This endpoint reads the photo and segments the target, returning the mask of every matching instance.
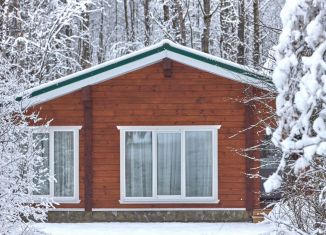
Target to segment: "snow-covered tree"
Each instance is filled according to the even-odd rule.
[[[276,59],[276,65],[273,75],[273,80],[278,93],[276,101],[277,126],[273,133],[272,138],[273,143],[282,150],[282,158],[277,170],[264,184],[266,191],[270,192],[278,188],[282,189],[283,197],[276,207],[270,218],[284,229],[292,230],[300,234],[326,234],[326,89],[326,2],[322,0],[287,0],[281,12],[283,28],[278,44],[275,49]]]
[[[35,85],[64,76],[68,74],[82,69],[82,62],[80,56],[83,52],[82,42],[85,37],[84,31],[80,29],[83,23],[82,14],[87,10],[86,6],[91,2],[87,0],[55,1],[50,0],[42,1],[32,1],[2,0],[0,4],[0,56],[7,60],[20,77],[24,78],[27,83]]]
[[[41,194],[42,185],[46,183],[47,170],[37,170],[40,169],[47,169],[42,155],[44,150],[42,143],[45,137],[35,133],[28,125],[32,122],[36,123],[39,121],[36,113],[31,113],[27,114],[26,109],[22,105],[22,101],[17,101],[17,94],[24,92],[23,79],[18,79],[18,74],[12,69],[12,65],[0,57],[0,154],[0,234],[11,234],[15,231],[25,231],[28,226],[26,222],[35,221],[45,221],[48,208],[52,206],[50,199],[44,198],[36,198],[36,194]]]
[[[80,30],[81,26],[85,29],[82,14],[87,12],[90,2],[86,0],[79,1],[32,1],[4,0],[0,3],[0,129],[0,234],[11,234],[16,229],[24,229],[25,222],[46,220],[47,209],[52,206],[50,199],[46,198],[41,199],[34,196],[42,194],[42,190],[48,182],[47,171],[42,169],[47,169],[43,154],[46,149],[46,135],[35,133],[33,128],[27,128],[31,124],[41,125],[46,124],[46,120],[39,120],[37,113],[30,113],[26,106],[22,106],[22,100],[17,101],[17,95],[22,94],[28,88],[63,76],[76,71],[82,69],[83,59],[88,57],[79,57],[84,52],[83,43],[87,39],[84,30]]]

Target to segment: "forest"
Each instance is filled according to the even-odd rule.
[[[0,0],[0,47],[1,59],[5,61],[11,69],[23,76],[27,86],[43,83],[109,60],[156,43],[164,39],[168,39],[183,45],[268,73],[273,66],[273,46],[277,44],[277,40],[281,29],[281,21],[279,16],[284,0],[77,0]]]

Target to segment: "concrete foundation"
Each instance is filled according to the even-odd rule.
[[[93,222],[243,222],[250,221],[251,218],[248,212],[243,210],[189,210],[185,211],[181,210],[180,211],[175,210],[171,211],[94,211],[90,212],[80,211],[50,211],[48,214],[48,222],[64,223]]]

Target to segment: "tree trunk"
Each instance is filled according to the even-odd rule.
[[[236,22],[236,16],[234,10],[234,2],[230,0],[221,0],[221,5],[220,22],[221,26],[220,47],[221,57],[232,61],[236,61],[237,59],[237,49],[236,36],[237,38],[236,30],[237,26],[235,22]]]
[[[128,17],[128,9],[127,0],[122,1],[124,2],[124,14],[125,26],[126,36],[127,40],[125,41],[129,41],[130,37],[129,39],[129,32]]]
[[[131,29],[130,41],[133,42],[135,41],[135,5],[134,0],[129,0],[130,5],[129,9],[130,7],[130,31]]]
[[[261,42],[260,33],[259,12],[259,0],[254,0],[253,2],[253,6],[254,24],[254,42],[253,47],[254,45],[253,52],[253,59],[254,67],[256,68],[259,66],[260,62],[260,46]]]
[[[99,48],[97,52],[98,58],[98,63],[102,63],[104,59],[104,36],[103,32],[104,28],[104,6],[102,1],[101,4],[101,17],[100,22],[99,39]]]
[[[209,0],[203,0],[203,11],[204,25],[203,32],[201,40],[201,47],[203,52],[209,53],[209,44],[210,34],[211,16],[211,12],[210,14],[211,8],[211,1]]]
[[[149,42],[150,38],[150,29],[149,12],[149,1],[151,0],[144,0],[144,16],[145,32],[145,43],[144,41],[145,46],[148,46],[150,41]],[[164,9],[164,6],[163,7]]]
[[[118,0],[115,0],[115,42],[119,41],[118,40],[118,35],[117,37],[118,33]]]
[[[164,22],[170,21],[168,20],[170,19],[169,12],[169,6],[166,4],[164,4],[163,7],[163,18]]]
[[[89,68],[91,64],[90,62],[91,54],[90,50],[90,46],[89,27],[89,14],[90,13],[86,12],[82,14],[83,19],[83,23],[81,27],[82,27],[82,31],[87,33],[82,33],[85,35],[83,39],[82,38],[81,51],[82,49],[81,58],[81,65],[83,69]]]
[[[245,41],[245,11],[244,13],[245,7],[245,0],[240,0],[238,6],[238,17],[239,21],[238,26],[238,37],[239,41],[238,44],[237,63],[241,64],[245,64],[244,58],[245,54],[245,49],[244,45]]]
[[[176,7],[178,18],[179,33],[181,37],[181,42],[180,40],[181,45],[186,45],[186,38],[185,21],[183,15],[183,10],[181,5],[179,1],[180,0],[175,0]]]

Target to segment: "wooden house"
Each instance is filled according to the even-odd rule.
[[[255,121],[255,111],[249,106],[235,100],[243,97],[243,91],[249,86],[259,90],[267,89],[260,80],[261,76],[245,67],[171,42],[166,39],[157,44],[119,58],[44,84],[29,90],[30,98],[24,101],[26,105],[32,105],[45,120],[52,120],[47,133],[47,150],[43,155],[48,159],[50,175],[55,177],[56,181],[49,182],[43,189],[44,194],[54,198],[60,205],[49,213],[49,220],[61,222],[104,221],[247,221],[255,208],[259,208],[259,181],[248,178],[246,174],[253,165],[251,161],[237,155],[233,150],[251,146],[257,138],[253,130],[230,137],[249,126]]]

